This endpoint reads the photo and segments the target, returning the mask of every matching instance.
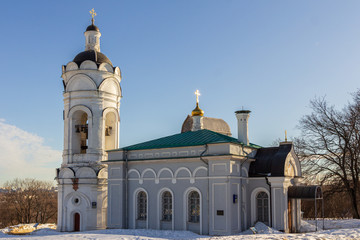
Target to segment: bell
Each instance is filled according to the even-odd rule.
[[[112,133],[112,127],[110,126],[106,126],[105,132],[105,136],[110,136]]]

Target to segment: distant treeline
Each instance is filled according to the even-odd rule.
[[[56,223],[57,217],[57,193],[51,182],[32,179],[14,179],[14,180],[6,182],[0,190],[0,229],[11,225],[15,225],[21,223]]]

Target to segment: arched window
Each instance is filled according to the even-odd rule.
[[[145,192],[144,191],[140,191],[138,194],[137,199],[137,219],[140,220],[146,220],[147,218],[147,196]]]
[[[171,221],[172,219],[172,196],[170,192],[169,191],[165,191],[162,195],[162,221]]]
[[[88,115],[84,112],[80,110],[77,110],[72,116],[73,127],[72,146],[73,153],[78,154],[83,154],[87,152],[88,146]]]
[[[188,196],[188,222],[196,223],[200,222],[200,196],[198,192],[196,191],[191,191]]]
[[[105,116],[105,127],[104,131],[105,141],[105,150],[109,150],[114,149],[117,147],[116,144],[116,136],[117,132],[116,129],[117,121],[116,116],[114,112],[108,112]]]
[[[268,199],[269,201],[268,195],[267,193],[262,191],[263,192],[259,192],[256,197],[257,211],[257,221],[263,222],[264,223],[268,225],[269,223],[269,208]]]

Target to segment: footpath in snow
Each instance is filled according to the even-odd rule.
[[[319,240],[328,239],[360,239],[360,220],[350,219],[348,220],[325,220],[325,228],[331,228],[328,230],[308,233],[288,234],[283,233],[268,227],[262,223],[257,223],[255,227],[258,233],[254,234],[250,229],[237,235],[227,236],[206,236],[200,235],[187,231],[171,231],[128,229],[112,229],[92,231],[73,233],[75,232],[58,232],[53,229],[56,225],[46,224],[39,225],[35,231],[25,235],[7,235],[11,228],[0,229],[0,239],[29,239],[52,240],[63,239],[106,240],[118,239],[129,240],[162,239],[194,239],[205,240],[209,239],[216,240],[223,240],[227,239],[231,240],[260,239],[280,239],[284,240],[297,239]],[[302,231],[315,230],[314,221],[303,221],[302,227]],[[31,229],[34,225],[17,225],[25,231]]]

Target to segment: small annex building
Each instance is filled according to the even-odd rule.
[[[259,221],[279,230],[287,232],[297,232],[300,227],[300,199],[288,197],[288,188],[301,185],[301,168],[291,142],[284,141],[277,147],[265,148],[249,142],[248,125],[250,111],[242,110],[235,113],[238,123],[238,138],[232,137],[229,125],[223,120],[204,116],[197,97],[195,109],[186,118],[176,134],[126,147],[118,148],[120,118],[119,114],[121,94],[121,72],[100,50],[100,30],[93,23],[85,30],[85,51],[78,54],[75,58],[62,68],[62,75],[64,87],[64,141],[63,162],[57,170],[58,192],[58,231],[79,231],[110,228],[130,228],[180,230],[189,230],[200,234],[219,235],[235,234],[245,230]]]

